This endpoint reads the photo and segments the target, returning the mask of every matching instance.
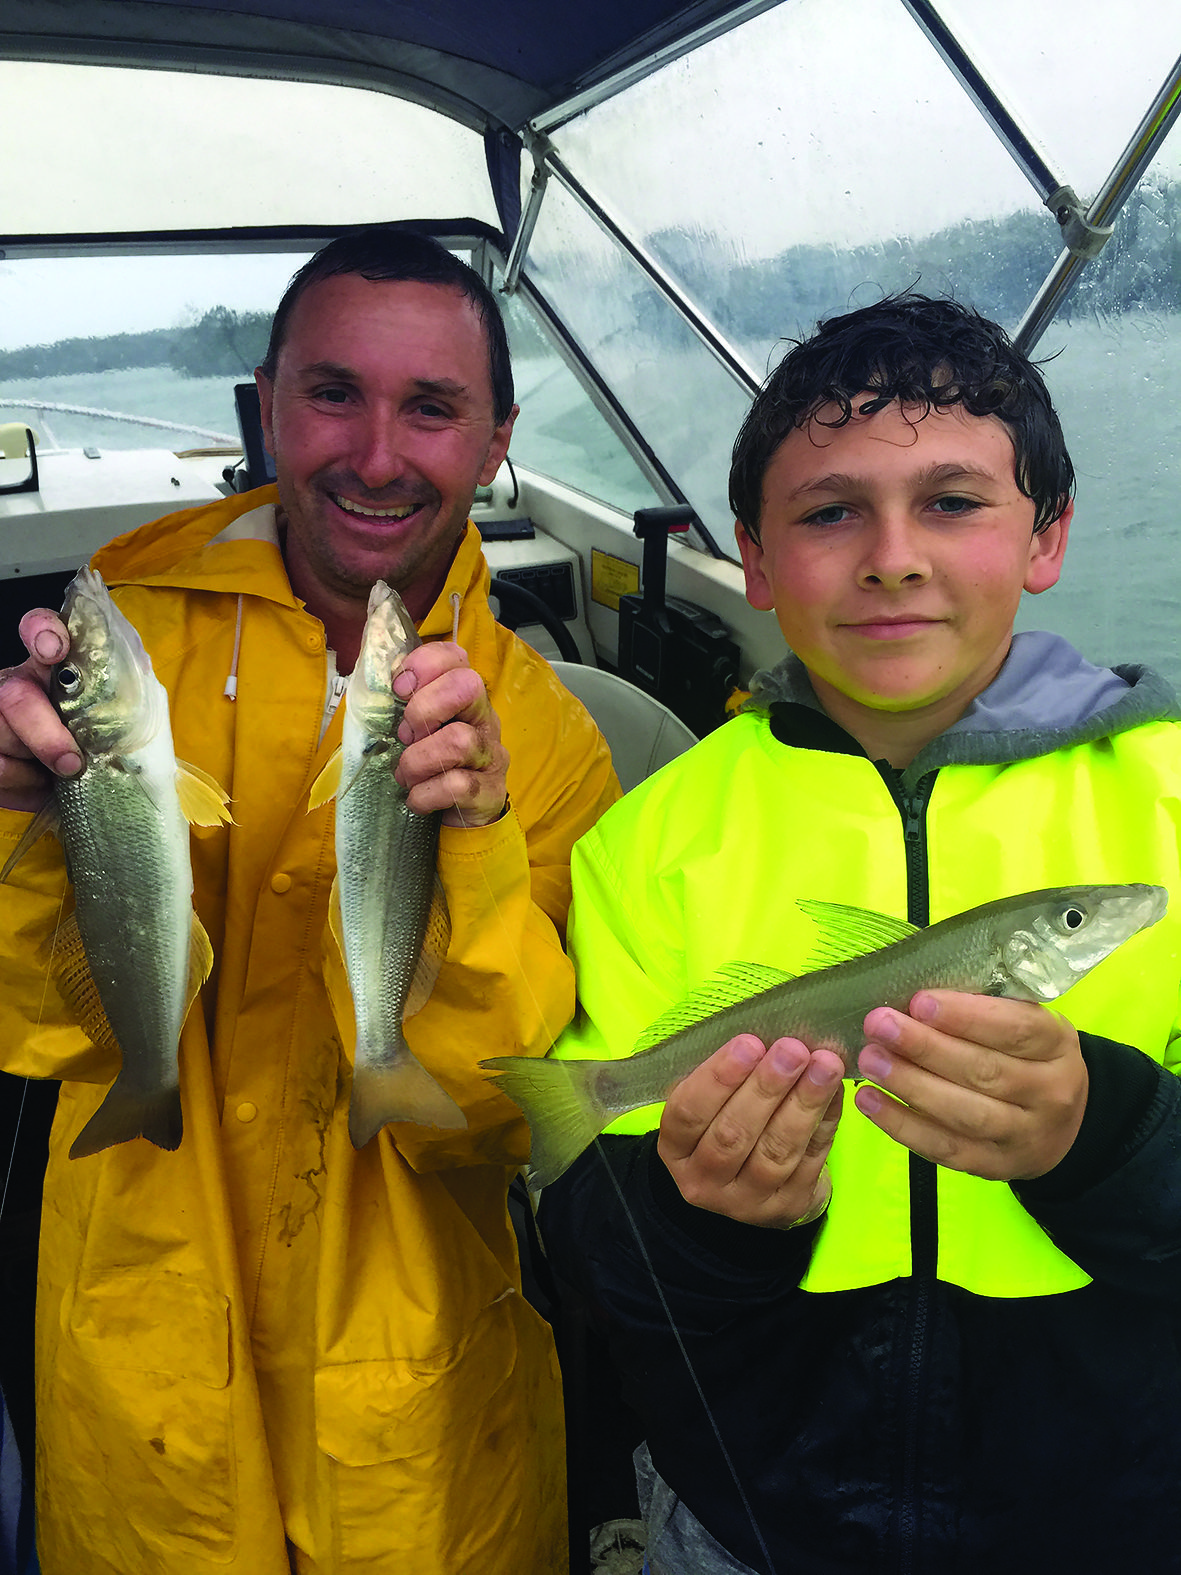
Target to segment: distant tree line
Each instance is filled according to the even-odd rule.
[[[1009,327],[1014,327],[1062,250],[1058,227],[1045,211],[1024,210],[1000,219],[969,220],[921,238],[900,236],[865,246],[798,245],[769,258],[736,261],[731,244],[705,229],[665,228],[645,236],[646,244],[728,336],[740,343],[809,332],[817,320],[874,301],[884,292],[915,287],[934,294],[951,293]],[[166,366],[184,377],[249,377],[264,355],[270,328],[269,313],[235,311],[219,304],[191,324],[148,332],[73,339],[0,353],[0,381],[136,367]],[[1151,177],[1143,182],[1118,218],[1116,232],[1097,261],[1087,265],[1062,315],[1114,315],[1135,310],[1181,311],[1181,182]],[[659,340],[667,321],[665,306],[619,255],[619,329],[639,329]]]
[[[221,305],[209,309],[196,323],[138,333],[124,333],[98,337],[65,339],[52,344],[0,352],[0,381],[137,368],[167,366],[183,377],[250,377],[265,353],[272,318],[268,312],[237,312]]]
[[[1026,210],[998,219],[969,220],[920,238],[900,235],[878,243],[848,248],[823,245],[792,246],[769,258],[738,261],[724,239],[699,230],[662,229],[645,238],[648,246],[730,338],[740,343],[810,332],[816,321],[873,302],[883,293],[914,287],[931,294],[952,294],[1003,324],[1015,327],[1063,248],[1058,226],[1046,211]],[[1117,219],[1115,232],[1098,259],[1085,267],[1063,310],[1064,317],[1181,309],[1181,182],[1157,178],[1143,182]],[[641,319],[652,329],[662,310],[647,292],[638,299]]]

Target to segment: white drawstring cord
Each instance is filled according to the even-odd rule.
[[[224,696],[232,701],[236,701],[237,691],[237,672],[239,660],[243,612],[243,595],[239,594],[237,598],[237,614],[234,646],[230,673],[226,681],[223,691]]]

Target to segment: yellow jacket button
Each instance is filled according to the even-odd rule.
[[[291,889],[292,883],[291,877],[288,874],[280,872],[273,876],[270,883],[272,891],[278,894],[285,894]]]
[[[252,1102],[247,1101],[242,1103],[237,1107],[236,1114],[238,1119],[243,1122],[247,1123],[254,1120],[258,1112],[258,1107]]]

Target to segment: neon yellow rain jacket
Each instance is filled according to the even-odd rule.
[[[478,533],[469,526],[423,636],[449,635],[452,591],[463,596],[459,638],[488,686],[510,756],[510,812],[487,828],[443,829],[438,864],[452,914],[452,945],[430,1001],[406,1027],[410,1047],[466,1110],[469,1130],[452,1134],[400,1123],[355,1153],[346,1133],[352,1017],[336,948],[323,946],[334,863],[332,806],[307,813],[308,789],[340,739],[340,710],[320,740],[328,680],[323,627],[292,595],[273,533],[273,489],[172,516],[113,542],[94,562],[142,635],[170,698],[177,756],[210,772],[231,794],[234,826],[193,835],[195,905],[214,945],[215,968],[185,1026],[179,1051],[185,1139],[174,1154],[140,1139],[75,1162],[66,1153],[118,1069],[69,1022],[40,954],[58,916],[66,876],[57,840],[45,837],[15,869],[0,905],[0,1042],[7,1071],[64,1078],[46,1178],[38,1306],[38,1513],[44,1575],[192,1575],[359,1571],[380,1575],[518,1575],[566,1570],[566,1521],[560,1384],[549,1329],[524,1300],[505,1203],[506,1184],[528,1150],[524,1123],[475,1067],[487,1054],[543,1053],[573,1012],[572,976],[562,949],[572,843],[618,794],[605,744],[543,660],[492,621]],[[27,816],[0,815],[0,863],[25,829]]]

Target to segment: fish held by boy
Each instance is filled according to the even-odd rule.
[[[740,1032],[756,1035],[766,1043],[789,1036],[841,1055],[850,1076],[865,1040],[863,1022],[869,1010],[886,1004],[904,1012],[916,991],[939,988],[1039,1002],[1056,999],[1131,936],[1162,918],[1169,898],[1163,887],[1132,884],[1051,888],[992,901],[920,930],[901,920],[859,908],[802,898],[798,904],[821,931],[809,972],[799,977],[762,964],[730,963],[642,1032],[630,1056],[618,1060],[497,1058],[483,1061],[527,1118],[533,1135],[528,1184],[534,1191],[556,1180],[609,1122],[626,1112],[665,1099],[674,1085]]]
[[[394,775],[404,747],[397,735],[406,703],[393,692],[393,680],[407,655],[421,643],[411,617],[396,591],[380,580],[372,588],[361,650],[346,690],[341,748],[313,785],[309,805],[314,809],[335,795],[336,880],[330,904],[330,923],[346,964],[357,1030],[348,1126],[354,1147],[362,1148],[387,1121],[408,1121],[444,1128],[466,1128],[464,1112],[415,1057],[404,1039],[403,1020],[422,1007],[430,993],[451,937],[446,905],[436,870],[440,815],[414,813]]]
[[[167,1151],[180,1146],[182,1127],[177,1051],[182,1024],[212,965],[212,946],[193,908],[188,824],[216,825],[230,820],[226,796],[209,776],[175,759],[167,698],[136,629],[116,607],[100,575],[84,566],[67,588],[61,614],[70,636],[69,656],[53,669],[48,693],[84,760],[78,775],[54,781],[54,796],[33,822],[0,874],[0,882],[45,830],[56,830],[63,846],[76,906],[56,937],[49,965],[59,990],[94,1043],[120,1051],[122,1068],[101,1104],[72,1143],[70,1158],[89,1156],[140,1135]]]

